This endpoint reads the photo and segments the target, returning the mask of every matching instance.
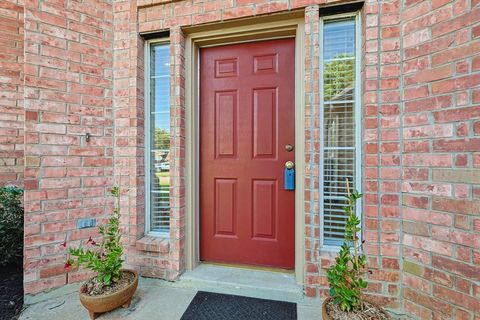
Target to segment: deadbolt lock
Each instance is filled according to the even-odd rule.
[[[293,151],[294,147],[292,146],[294,145],[288,144],[285,145],[285,149],[288,153],[289,152]]]

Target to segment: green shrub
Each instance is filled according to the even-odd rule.
[[[24,209],[21,200],[23,193],[22,189],[14,186],[0,187],[0,239],[3,239],[0,243],[0,265],[5,265],[11,263],[22,263],[23,255],[23,239]]]
[[[335,264],[327,270],[327,274],[330,290],[329,292],[335,304],[339,305],[340,309],[348,312],[358,310],[363,308],[362,297],[362,290],[367,287],[367,283],[361,276],[366,270],[366,257],[361,251],[361,245],[357,236],[360,232],[361,221],[355,214],[354,210],[356,202],[362,195],[356,191],[350,194],[348,179],[347,181],[347,193],[348,204],[344,209],[345,213],[348,217],[345,229],[345,238],[340,250],[335,260]]]
[[[100,225],[98,226],[102,239],[101,243],[97,243],[90,237],[87,242],[88,249],[81,246],[77,248],[69,248],[68,252],[70,256],[65,264],[65,268],[68,269],[74,265],[76,268],[83,266],[97,273],[96,280],[106,286],[116,282],[120,279],[123,262],[121,258],[123,254],[123,247],[120,240],[121,237],[119,228],[120,220],[120,191],[118,187],[114,187],[110,192],[116,199],[116,203],[113,214],[109,219],[107,225]],[[66,242],[62,245],[66,246]]]

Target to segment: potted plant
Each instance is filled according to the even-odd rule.
[[[122,306],[126,308],[130,305],[132,297],[136,290],[138,283],[138,274],[135,270],[122,269],[123,262],[122,258],[123,252],[123,247],[120,240],[121,236],[119,227],[120,219],[120,191],[118,187],[114,187],[110,193],[116,198],[116,202],[113,214],[109,219],[107,224],[98,226],[99,232],[102,237],[101,243],[97,243],[90,237],[87,242],[88,248],[82,247],[68,249],[69,255],[65,264],[65,269],[76,268],[83,266],[95,272],[96,276],[90,279],[83,284],[80,289],[80,300],[82,304],[89,312],[91,320],[95,320],[97,314],[110,311]],[[66,246],[66,241],[62,246]]]
[[[346,182],[348,203],[344,210],[348,218],[346,224],[344,241],[335,260],[335,264],[330,267],[327,271],[327,277],[329,284],[329,291],[330,297],[323,302],[322,309],[322,315],[324,320],[362,319],[391,319],[387,312],[373,302],[364,299],[362,292],[367,286],[367,282],[361,276],[367,272],[366,263],[366,256],[361,252],[363,240],[360,244],[358,235],[361,231],[361,221],[356,215],[354,209],[357,201],[362,195],[356,191],[350,194],[349,182],[347,178]]]

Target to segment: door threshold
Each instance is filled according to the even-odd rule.
[[[295,271],[291,269],[287,269],[276,267],[260,266],[254,265],[238,264],[228,263],[214,262],[208,261],[210,262],[201,262],[201,265],[207,265],[219,266],[229,268],[229,267],[234,268],[256,270],[273,272],[284,273],[290,273],[294,275]]]
[[[183,274],[176,283],[179,286],[204,291],[245,296],[263,299],[267,299],[300,303],[304,304],[305,300],[302,286],[297,284],[295,280],[295,275],[289,270],[286,272],[281,272],[278,268],[274,271],[261,268],[248,268],[229,265],[206,263],[202,263],[193,270]]]

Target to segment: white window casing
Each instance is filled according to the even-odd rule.
[[[320,124],[321,128],[320,141],[320,205],[321,241],[322,249],[329,249],[336,250],[343,242],[346,217],[343,209],[346,205],[346,178],[350,183],[350,191],[356,190],[361,191],[361,121],[362,117],[361,108],[360,50],[361,46],[360,37],[360,18],[359,13],[320,18]],[[357,216],[361,217],[361,201],[358,201],[355,210]]]
[[[145,47],[145,169],[145,233],[149,235],[168,237],[170,228],[170,130],[170,46],[168,39],[146,40]]]

